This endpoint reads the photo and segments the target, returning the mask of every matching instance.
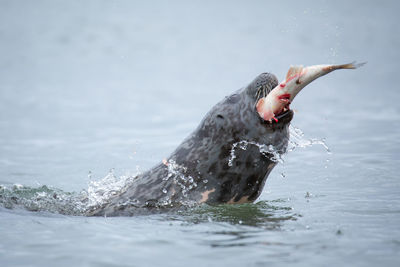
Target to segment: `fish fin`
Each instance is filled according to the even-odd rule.
[[[303,69],[303,66],[301,65],[297,66],[291,66],[286,76],[286,82],[287,82],[293,78],[294,77],[300,75]]]

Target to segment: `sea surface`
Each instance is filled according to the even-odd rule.
[[[0,0],[0,199],[0,266],[306,266],[400,266],[400,104],[399,72],[400,52],[399,1],[393,1],[57,1]],[[283,80],[290,65],[338,64],[352,62],[369,62],[360,69],[337,71],[310,84],[296,98],[291,106],[296,111],[291,128],[291,148],[268,178],[263,192],[255,204],[204,206],[131,217],[87,217],[79,214],[77,195],[115,189],[128,178],[148,169],[167,157],[182,140],[193,131],[210,108],[226,96],[246,85],[260,73],[271,72]]]

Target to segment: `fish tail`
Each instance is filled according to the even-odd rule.
[[[332,65],[325,67],[325,70],[330,71],[336,70],[339,69],[355,69],[360,67],[366,64],[368,62],[356,63],[355,61],[350,63],[338,65]]]

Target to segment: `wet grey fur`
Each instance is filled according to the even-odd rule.
[[[277,163],[272,153],[260,153],[260,148],[253,144],[272,145],[280,155],[286,151],[289,135],[288,127],[293,115],[292,111],[287,112],[279,118],[279,123],[271,123],[263,121],[259,116],[255,108],[256,101],[270,92],[278,83],[277,78],[272,74],[262,73],[246,87],[225,98],[210,110],[195,131],[184,140],[165,162],[159,164],[140,175],[106,203],[100,207],[94,207],[87,215],[101,215],[114,216],[135,214],[138,207],[157,206],[164,206],[173,203],[197,203],[204,199],[202,193],[209,191],[206,203],[234,203],[242,200],[253,201],[260,195],[268,175]],[[239,147],[240,141],[250,142],[245,149]],[[236,143],[234,151],[235,158],[232,158],[231,152]]]

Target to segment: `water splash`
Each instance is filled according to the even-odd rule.
[[[88,204],[88,208],[94,207],[96,206],[100,206],[107,202],[110,198],[116,195],[126,186],[132,183],[137,177],[141,173],[137,171],[134,175],[124,175],[117,177],[114,173],[114,169],[111,169],[107,175],[103,178],[99,180],[95,180],[89,181],[88,186],[87,194]]]
[[[325,149],[328,154],[332,154],[329,148],[326,143],[325,139],[321,138],[322,139],[314,138],[305,138],[305,136],[302,130],[297,127],[291,125],[289,126],[290,136],[287,151],[290,152],[294,150],[299,147],[301,148],[305,148],[310,147],[314,145],[320,145]]]
[[[80,192],[67,192],[47,186],[40,186],[36,188],[26,186],[18,184],[10,185],[0,185],[0,205],[7,208],[23,208],[30,211],[46,211],[56,213],[71,215],[86,215],[89,210],[103,205],[127,186],[133,183],[140,173],[138,166],[135,173],[120,176],[116,176],[112,168],[104,178],[94,181],[92,172],[88,172],[88,189]],[[165,182],[173,178],[173,182],[181,192],[184,197],[176,202],[185,206],[192,206],[195,204],[186,198],[190,191],[198,186],[193,176],[187,174],[187,167],[176,163],[173,159],[164,163],[168,168],[168,175],[162,178]],[[271,160],[282,163],[284,162],[283,153],[275,148],[271,145],[260,144],[252,141],[243,140],[232,144],[228,165],[232,167],[238,149],[246,150],[251,146],[256,146],[261,154],[268,156]],[[315,145],[319,145],[323,146],[328,154],[332,154],[324,139],[314,139],[306,138],[303,132],[298,127],[290,126],[290,137],[287,151],[292,151],[299,147],[306,148]],[[172,204],[171,198],[172,192],[168,192],[169,188],[161,188],[162,192],[165,196],[156,205],[166,207]],[[282,171],[281,175],[284,179],[285,175]],[[207,183],[207,180],[202,180],[203,183]]]
[[[282,157],[282,153],[278,150],[272,145],[259,144],[259,143],[252,141],[243,140],[238,142],[233,143],[231,147],[230,156],[228,160],[228,166],[233,166],[233,162],[236,157],[236,152],[234,152],[238,149],[247,150],[247,149],[249,145],[253,145],[259,148],[259,152],[265,156],[269,156],[272,161],[282,163],[283,161]]]
[[[304,132],[299,128],[291,125],[290,124],[289,129],[290,136],[288,144],[287,152],[291,152],[295,150],[297,148],[305,148],[310,147],[314,145],[320,145],[325,149],[327,154],[330,155],[331,153],[330,149],[326,143],[325,139],[321,138],[320,139],[316,138],[306,138]],[[281,175],[282,178],[286,178],[286,174],[282,170]],[[325,168],[328,168],[329,159],[327,159],[326,162]],[[282,165],[282,168],[284,168],[284,165]]]
[[[265,156],[270,158],[270,160],[280,163],[284,163],[284,159],[285,153],[283,153],[272,145],[260,144],[253,141],[241,140],[241,141],[233,143],[231,147],[230,156],[228,160],[228,166],[233,166],[233,163],[236,158],[236,153],[237,149],[247,150],[249,145],[253,145],[259,148],[259,152]],[[330,150],[326,143],[325,139],[311,138],[306,138],[302,130],[297,127],[290,125],[289,128],[290,137],[288,143],[287,152],[293,151],[298,147],[302,148],[306,148],[315,145],[321,145],[325,149],[328,154],[332,154]],[[283,172],[280,177],[285,178],[286,176]],[[327,159],[327,163],[330,161]]]
[[[117,177],[114,173],[114,169],[111,169],[105,177],[99,180],[93,180],[89,181],[87,190],[83,190],[79,192],[66,192],[59,189],[44,185],[37,187],[31,187],[18,184],[8,185],[0,185],[0,205],[6,208],[11,209],[21,208],[30,211],[44,211],[69,215],[86,215],[88,211],[92,210],[93,208],[101,206],[108,201],[111,197],[116,195],[126,186],[130,184],[137,178],[138,172],[133,175],[124,175]],[[92,173],[89,171],[88,177],[92,180]]]
[[[65,192],[59,189],[46,186],[30,187],[18,184],[10,185],[0,185],[0,206],[11,209],[24,209],[30,211],[43,211],[68,215],[84,216],[88,214],[92,211],[108,203],[110,199],[121,192],[135,181],[140,173],[137,168],[137,173],[118,176],[114,174],[114,169],[111,169],[105,177],[99,180],[94,180],[92,172],[87,173],[89,180],[87,189],[80,192]],[[144,203],[134,203],[130,200],[125,203],[120,203],[121,206],[128,205],[139,207],[157,207],[159,208],[177,206],[183,206],[190,207],[195,205],[195,202],[187,198],[188,192],[197,187],[197,184],[192,176],[186,174],[187,168],[178,164],[171,159],[168,163],[168,174],[163,180],[173,179],[173,183],[181,190],[183,197],[173,201],[166,187],[161,189],[165,197],[161,198],[155,204],[151,201]],[[202,181],[206,183],[209,181]]]
[[[8,209],[21,208],[30,211],[44,211],[63,214],[74,215],[82,215],[85,213],[87,206],[85,193],[66,192],[45,185],[35,188],[18,184],[12,185],[0,185],[0,205]]]
[[[191,175],[186,175],[187,168],[185,166],[177,164],[173,159],[169,159],[166,163],[166,164],[168,168],[168,172],[167,176],[162,178],[162,180],[167,181],[171,178],[173,179],[174,184],[177,184],[180,188],[183,196],[187,198],[187,193],[191,190],[197,187],[197,184],[194,179]],[[162,193],[168,193],[166,192],[162,191],[164,192]]]

